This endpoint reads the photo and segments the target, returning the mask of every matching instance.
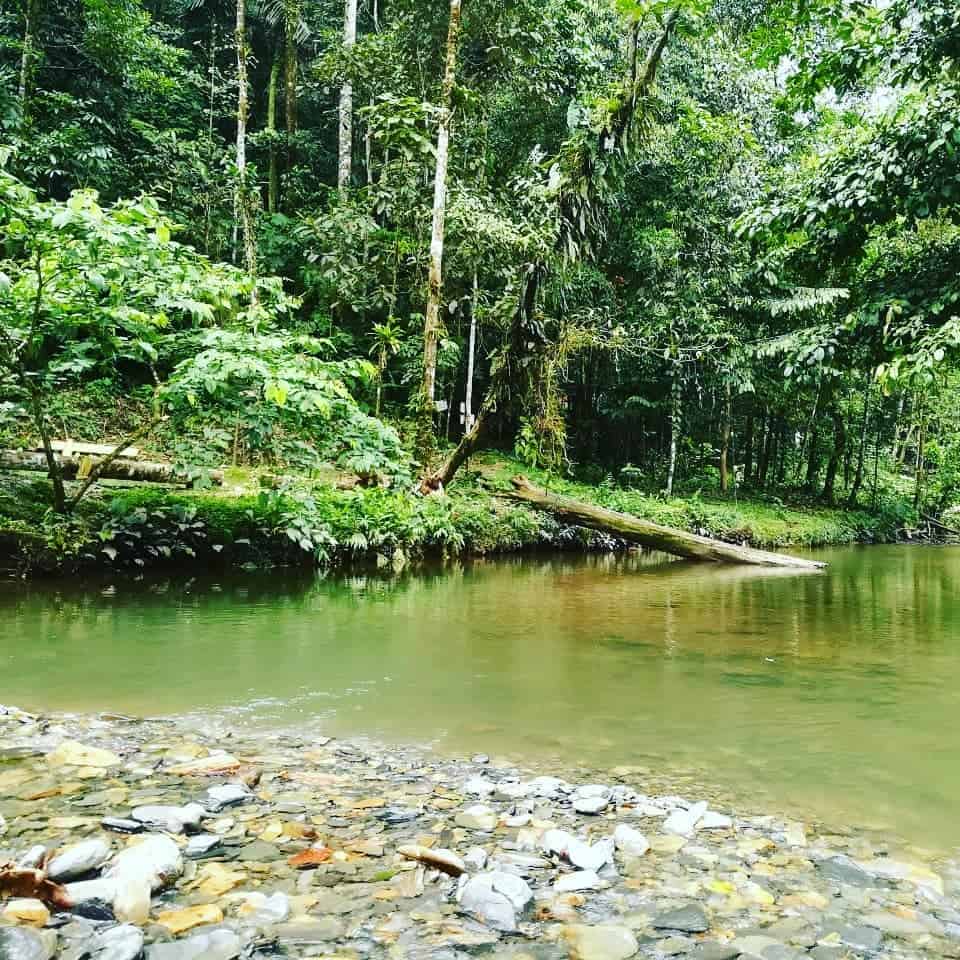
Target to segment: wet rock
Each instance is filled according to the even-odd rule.
[[[582,870],[562,875],[556,881],[553,888],[555,892],[560,893],[571,892],[598,888],[603,884],[596,871]]]
[[[85,745],[75,740],[65,740],[55,749],[47,755],[47,761],[49,765],[54,767],[67,766],[98,768],[108,768],[120,765],[122,761],[118,755],[108,750]]]
[[[47,852],[46,846],[39,844],[32,847],[16,861],[18,868],[25,869],[31,869],[38,868],[42,863]]]
[[[257,840],[246,845],[240,849],[235,858],[239,862],[250,862],[269,863],[283,858],[282,852],[273,844],[261,840]]]
[[[617,850],[625,857],[643,857],[650,848],[650,844],[645,835],[638,830],[626,824],[619,824],[614,831],[614,843]]]
[[[889,879],[906,881],[937,896],[944,896],[943,880],[941,876],[928,868],[887,858],[878,858],[866,862],[860,865],[865,872],[872,876]]]
[[[565,856],[573,839],[572,835],[564,831],[556,829],[548,829],[541,837],[539,843],[540,849],[549,854],[556,854],[561,856]]]
[[[142,930],[126,923],[97,933],[90,941],[89,947],[91,960],[136,960],[141,954],[144,943],[144,936]]]
[[[185,855],[189,858],[198,858],[205,855],[221,844],[222,838],[214,834],[197,834],[190,837],[184,851]]]
[[[97,900],[112,902],[116,894],[117,885],[115,880],[107,878],[99,878],[94,880],[69,883],[64,886],[69,900],[75,905]]]
[[[663,825],[664,831],[682,836],[688,836],[692,834],[703,816],[707,811],[708,804],[704,801],[693,805],[687,809],[676,809],[669,815]]]
[[[115,921],[116,917],[111,900],[96,898],[90,898],[76,905],[72,910],[74,916],[94,921],[103,922]]]
[[[604,811],[609,806],[609,799],[602,796],[578,796],[573,799],[573,809],[580,814],[589,815],[596,815]]]
[[[101,822],[101,826],[105,829],[111,831],[126,834],[132,834],[141,832],[145,830],[145,825],[139,821],[131,819],[114,817],[105,817]]]
[[[223,929],[218,929],[194,935],[188,938],[169,943],[157,943],[149,947],[146,952],[147,960],[233,960],[241,954],[243,945],[240,936],[235,932]]]
[[[7,902],[0,913],[0,917],[7,923],[42,927],[50,920],[50,910],[38,899],[14,899]]]
[[[870,874],[848,857],[841,855],[817,861],[815,865],[817,870],[823,877],[837,882],[860,887],[869,887],[875,885],[874,879]]]
[[[397,851],[401,856],[418,861],[428,866],[434,867],[451,876],[458,877],[466,871],[466,864],[459,856],[448,850],[428,848],[418,845],[401,845]]]
[[[208,788],[205,804],[210,813],[217,813],[229,806],[247,802],[251,796],[249,790],[244,786],[233,784],[224,784]]]
[[[496,828],[498,818],[496,812],[491,808],[482,804],[475,804],[459,812],[455,817],[456,825],[468,829],[489,832]]]
[[[598,871],[613,859],[614,843],[613,839],[608,838],[591,845],[575,837],[568,842],[566,854],[572,864],[582,870]]]
[[[639,943],[630,928],[609,924],[591,926],[580,924],[571,924],[564,929],[563,935],[569,947],[570,960],[627,960],[639,951]]]
[[[763,957],[767,949],[783,946],[777,938],[759,934],[738,937],[730,944],[731,948],[735,949],[741,954],[748,957]]]
[[[344,934],[344,923],[336,917],[324,917],[317,919],[310,919],[281,924],[274,928],[273,933],[281,944],[293,946],[303,946],[313,944],[322,944],[339,939]]]
[[[289,896],[282,892],[277,892],[269,896],[255,892],[247,894],[243,904],[238,911],[238,916],[246,920],[260,924],[271,924],[282,923],[289,918],[291,909]]]
[[[0,927],[0,960],[50,960],[56,951],[57,937],[56,933],[52,931],[39,931],[21,927]]]
[[[163,911],[158,914],[157,923],[176,935],[201,925],[218,923],[223,920],[223,911],[214,904],[203,904],[181,909]]]
[[[187,828],[194,829],[199,827],[202,818],[207,812],[203,805],[192,803],[181,807],[160,805],[148,805],[135,808],[132,812],[133,819],[151,828],[161,830],[175,834],[183,833]]]
[[[732,944],[725,944],[715,941],[702,941],[691,950],[689,956],[693,960],[733,960],[742,952]]]
[[[690,904],[676,909],[663,912],[655,916],[653,920],[653,926],[658,929],[668,929],[691,933],[706,932],[710,927],[710,923],[703,908],[696,904]]]
[[[415,809],[388,807],[374,813],[375,817],[388,825],[397,825],[411,822],[417,819],[420,815],[420,811]]]
[[[714,811],[706,810],[696,828],[703,830],[727,829],[733,826],[733,821],[731,817]]]
[[[532,891],[522,879],[502,872],[491,872],[470,878],[459,888],[458,899],[461,909],[495,929],[505,932],[514,932],[517,928],[517,915],[532,899]]]
[[[689,938],[680,936],[671,936],[662,940],[657,943],[655,948],[657,953],[662,956],[671,957],[689,953],[694,945],[694,941]]]
[[[912,919],[887,912],[871,912],[862,917],[863,923],[876,928],[888,934],[898,937],[908,937],[930,933],[932,925],[930,921],[922,921],[918,919]]]
[[[47,873],[50,878],[58,882],[73,879],[100,867],[110,857],[111,851],[110,845],[104,840],[98,838],[81,842],[61,849],[48,863]]]
[[[556,777],[546,776],[540,776],[535,778],[530,782],[531,796],[547,799],[553,799],[559,796],[567,786],[566,782]]]
[[[177,844],[171,838],[158,834],[150,834],[121,851],[116,855],[103,875],[105,879],[113,878],[119,882],[125,882],[135,878],[143,878],[150,886],[151,890],[159,889],[181,874],[183,869],[183,860]]]
[[[859,924],[852,925],[830,925],[824,930],[827,935],[835,932],[842,943],[859,951],[873,951],[878,949],[883,939],[883,934],[879,929]]]
[[[224,751],[215,751],[205,756],[198,757],[188,761],[174,765],[168,768],[169,773],[180,776],[203,776],[221,773],[228,774],[236,771],[240,766],[239,760]]]

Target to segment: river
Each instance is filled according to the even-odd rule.
[[[630,765],[677,774],[678,783],[707,782],[755,809],[791,812],[857,828],[879,827],[944,852],[960,842],[960,825],[953,811],[960,786],[956,726],[960,700],[960,548],[893,546],[817,551],[831,566],[820,574],[688,564],[651,556],[480,560],[386,578],[367,574],[317,578],[282,570],[256,574],[0,584],[0,702],[38,709],[191,715],[221,727],[259,725],[427,743],[449,752],[485,752],[517,759],[603,767]]]

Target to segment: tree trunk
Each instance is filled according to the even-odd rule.
[[[247,181],[246,133],[249,110],[248,93],[246,23],[245,10],[245,0],[237,0],[235,34],[238,92],[237,113],[236,148],[237,180],[236,204],[241,226],[245,269],[254,281],[251,291],[251,304],[256,306],[257,300],[256,278],[257,274],[256,242],[254,230],[252,192]]]
[[[287,137],[288,163],[292,164],[293,158],[292,139],[297,129],[297,77],[298,69],[297,34],[300,24],[300,0],[284,0],[284,91],[285,125]]]
[[[13,470],[49,471],[49,457],[54,458],[60,478],[76,478],[82,466],[92,467],[105,458],[79,455],[65,456],[54,453],[13,450],[0,450],[0,469]],[[109,479],[172,483],[191,483],[191,479],[185,472],[177,470],[173,465],[165,463],[116,458],[100,472],[100,479]],[[210,471],[209,476],[212,483],[223,484],[223,471]]]
[[[914,510],[919,510],[922,498],[926,428],[924,405],[922,399],[918,405],[918,415],[917,440],[914,475]]]
[[[825,564],[794,556],[778,554],[735,545],[653,523],[634,516],[616,512],[566,497],[555,495],[533,485],[525,477],[515,477],[512,482],[515,490],[507,497],[529,503],[538,508],[552,513],[561,520],[604,532],[651,549],[694,560],[794,568],[811,570],[822,568]]]
[[[671,399],[670,432],[668,470],[666,484],[666,496],[672,496],[676,470],[678,443],[678,438],[681,422],[681,389],[679,372],[674,370],[671,385]]]
[[[346,191],[351,181],[353,128],[352,120],[353,104],[351,80],[345,79],[341,87],[339,106],[338,149],[338,187],[341,192]],[[357,28],[357,0],[345,0],[343,43],[345,49],[348,53],[356,43]]]
[[[752,481],[753,471],[754,439],[755,421],[751,402],[751,409],[746,418],[744,433],[744,460],[743,477],[745,485],[749,485]]]
[[[732,394],[731,387],[728,382],[725,386],[725,392],[723,412],[722,431],[720,459],[720,487],[722,493],[727,493],[729,488],[729,459],[730,443],[732,432]]]
[[[18,90],[18,96],[21,113],[20,121],[22,126],[26,126],[29,116],[29,106],[33,57],[36,44],[37,22],[39,15],[39,0],[25,0],[25,11],[23,41],[21,56]]]
[[[869,376],[864,396],[864,405],[856,467],[854,478],[848,497],[848,506],[852,508],[856,507],[864,479],[866,447],[868,432],[871,391],[871,382]]]
[[[277,212],[279,188],[279,176],[276,134],[276,111],[277,91],[280,69],[279,59],[275,58],[272,64],[269,77],[268,96],[267,128],[271,135],[269,145],[268,212],[272,214]]]
[[[822,495],[822,499],[829,504],[833,504],[835,496],[835,489],[836,479],[840,463],[846,449],[846,425],[840,410],[835,408],[832,414],[834,431],[833,446],[827,467]]]
[[[437,354],[442,325],[440,317],[443,278],[442,274],[447,188],[447,176],[453,91],[455,79],[460,26],[460,0],[450,0],[449,21],[437,140],[427,305],[425,314],[422,389],[422,430],[426,430],[432,420],[435,392]]]
[[[464,413],[464,433],[470,432],[473,425],[473,384],[475,364],[475,354],[478,294],[478,279],[477,272],[475,269],[473,280],[473,294],[471,304],[471,312],[468,347],[467,370]]]

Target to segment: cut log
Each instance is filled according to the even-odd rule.
[[[169,463],[156,462],[117,458],[108,464],[99,477],[103,479],[128,480],[132,481],[191,484],[192,478]],[[16,450],[0,450],[0,469],[15,470],[33,470],[47,472],[48,467],[44,453]],[[66,479],[84,478],[100,458],[88,456],[71,456],[59,455],[57,460]],[[223,471],[210,471],[208,475],[212,484],[223,485]]]
[[[66,440],[51,440],[51,446],[54,451],[67,457],[86,454],[104,456],[114,453],[116,445],[89,443],[68,439]],[[139,457],[140,451],[138,447],[128,446],[119,455],[129,458]],[[38,451],[43,450],[42,446],[33,448]]]
[[[824,568],[827,564],[800,557],[774,553],[736,545],[653,523],[631,515],[616,512],[567,497],[556,495],[534,485],[525,477],[519,476],[512,479],[514,491],[504,495],[509,498],[526,502],[567,522],[611,534],[624,540],[673,555],[694,560],[734,564],[745,564],[813,570]]]

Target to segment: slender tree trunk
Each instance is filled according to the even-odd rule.
[[[672,496],[676,471],[679,432],[681,425],[681,388],[679,372],[674,369],[671,385],[671,404],[668,470],[666,485],[666,496]]]
[[[468,347],[467,370],[464,415],[464,431],[469,432],[473,425],[473,381],[474,377],[478,290],[478,275],[475,269],[473,279],[473,293],[471,305],[471,312]]]
[[[822,495],[822,499],[829,504],[834,503],[836,479],[841,460],[845,453],[846,441],[846,426],[845,421],[839,409],[835,408],[832,414],[832,418],[834,430],[833,445],[827,467]]]
[[[272,214],[277,212],[279,191],[279,173],[276,134],[276,112],[277,92],[280,70],[279,58],[275,58],[272,64],[269,77],[268,96],[267,127],[271,135],[269,143],[268,211]]]
[[[285,125],[288,141],[288,156],[291,163],[293,158],[292,139],[297,129],[297,85],[298,63],[297,34],[300,24],[300,0],[285,0],[284,7],[284,91]]]
[[[256,278],[257,274],[256,243],[254,229],[252,192],[247,181],[246,134],[249,109],[248,90],[245,0],[237,0],[235,35],[238,89],[236,147],[237,180],[236,203],[242,234],[245,269],[254,281],[251,293],[251,304],[256,306],[257,300]]]
[[[924,406],[922,400],[918,405],[918,416],[917,439],[914,475],[914,510],[919,510],[922,498],[926,426]]]
[[[744,430],[744,467],[743,472],[744,484],[748,485],[752,482],[753,470],[754,446],[755,420],[751,401],[751,408],[747,415]]]
[[[732,393],[731,386],[727,382],[725,389],[722,424],[722,431],[720,461],[720,487],[722,493],[727,493],[729,488],[729,466],[730,443],[732,432]]]
[[[353,94],[351,80],[345,79],[341,87],[339,107],[338,150],[338,187],[341,192],[346,191],[350,184],[352,169],[353,114]],[[343,42],[344,47],[348,53],[356,43],[357,27],[357,0],[345,0]]]
[[[208,112],[208,155],[210,159],[213,155],[214,133],[214,120],[216,89],[217,22],[214,14],[211,18],[209,58],[209,70],[210,78]],[[210,186],[206,191],[204,227],[204,252],[210,255],[210,232],[212,212],[212,199]]]
[[[787,463],[786,457],[788,445],[788,425],[784,419],[780,417],[776,445],[777,467],[775,476],[777,484],[781,485],[785,482]]]
[[[766,485],[774,434],[773,427],[773,417],[765,410],[762,419],[761,441],[756,474],[756,481],[759,489],[765,489]]]
[[[892,454],[891,458],[895,467],[898,471],[902,465],[900,445],[901,435],[901,425],[905,402],[905,394],[901,393],[898,399],[894,423],[893,434]]]
[[[25,126],[29,118],[30,95],[34,53],[36,44],[37,21],[39,17],[39,0],[26,0],[25,5],[24,30],[19,77],[18,93],[21,115],[21,124]]]
[[[442,326],[440,317],[443,276],[442,272],[447,190],[447,176],[453,92],[455,80],[461,16],[461,0],[450,0],[449,22],[437,141],[427,306],[424,327],[424,348],[423,359],[421,429],[425,431],[432,422],[436,377],[437,352]]]
[[[871,393],[871,382],[869,376],[864,394],[864,405],[857,458],[857,464],[852,485],[848,497],[848,505],[852,508],[856,507],[861,489],[864,481],[866,446],[868,433]]]

